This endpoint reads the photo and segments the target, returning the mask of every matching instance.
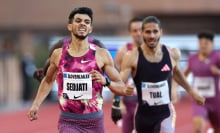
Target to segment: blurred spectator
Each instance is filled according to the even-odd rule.
[[[21,75],[20,71],[19,62],[18,58],[15,53],[15,46],[13,40],[9,39],[4,39],[0,46],[0,74],[1,72],[0,81],[0,105],[14,104],[20,101],[21,101]]]
[[[23,78],[23,89],[22,98],[24,102],[29,101],[31,99],[32,93],[31,79],[36,69],[36,67],[34,63],[33,58],[31,54],[26,52],[27,53],[24,53],[22,58],[21,61],[22,76]]]

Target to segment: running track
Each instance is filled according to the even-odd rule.
[[[51,103],[46,103],[41,106],[39,113],[39,119],[36,121],[31,122],[27,119],[26,115],[28,107],[23,107],[18,109],[14,109],[6,112],[7,111],[1,111],[0,114],[0,132],[3,133],[58,133],[57,128],[57,123],[59,112],[59,110],[56,102],[49,102]],[[176,133],[193,133],[192,129],[191,118],[191,99],[189,98],[184,98],[179,102],[174,105],[176,109],[177,114],[176,129]],[[109,102],[105,102],[103,106],[105,115],[105,123],[106,133],[120,133],[120,128],[115,125],[114,124],[111,120],[111,112],[110,114],[111,107],[111,103]]]

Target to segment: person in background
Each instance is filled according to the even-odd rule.
[[[34,63],[33,57],[30,53],[26,52],[27,53],[23,53],[23,56],[21,60],[21,67],[23,79],[23,92],[22,97],[24,102],[29,102],[33,93],[31,89],[32,88],[31,81],[32,76],[37,69],[35,64]]]
[[[14,105],[19,103],[22,102],[22,94],[24,90],[22,88],[22,76],[20,64],[18,56],[16,54],[17,47],[16,46],[15,40],[10,37],[5,37],[1,44],[0,45],[0,74],[1,72],[0,81],[0,105],[1,105],[5,108],[6,105]]]
[[[194,74],[193,75],[193,84],[192,86],[195,91],[200,95],[206,97],[206,101],[204,106],[199,106],[194,101],[192,105],[193,109],[193,118],[192,120],[194,128],[195,133],[203,133],[205,132],[206,124],[206,120],[209,120],[214,130],[214,133],[220,133],[220,108],[219,104],[220,98],[220,87],[219,83],[220,79],[220,52],[215,51],[213,50],[214,44],[213,42],[214,38],[214,34],[211,32],[204,31],[206,32],[201,32],[198,34],[199,48],[198,53],[197,53],[190,55],[188,61],[188,65],[184,73],[186,77],[190,73]]]
[[[122,118],[122,133],[131,133],[134,128],[134,115],[137,102],[137,95],[135,94],[132,96],[128,96],[130,97],[124,96],[123,98],[123,102],[125,109],[124,108],[124,113],[121,112],[120,103],[120,97],[116,95],[114,96],[113,101],[112,110],[112,114],[111,112],[113,122],[115,123]],[[115,60],[115,64],[118,70],[120,71],[121,67],[121,64],[123,60],[123,58],[126,54],[127,52],[132,50],[135,49],[141,45],[143,41],[141,33],[142,22],[143,18],[139,17],[133,17],[129,22],[128,28],[130,35],[132,38],[132,42],[127,43],[127,44],[120,48],[116,54]],[[130,82],[126,83],[129,84],[133,84],[133,80],[131,76],[129,79]]]

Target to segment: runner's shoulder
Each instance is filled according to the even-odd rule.
[[[62,52],[62,48],[58,48],[54,50],[51,56],[51,58],[59,58],[57,57],[61,56]]]
[[[166,46],[169,52],[171,57],[175,60],[177,61],[180,60],[181,56],[181,52],[180,49],[176,48],[171,48],[173,47]]]
[[[125,57],[130,58],[132,60],[136,58],[137,58],[138,54],[138,48],[133,48],[131,51],[127,51],[125,55]]]

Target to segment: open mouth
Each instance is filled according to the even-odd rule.
[[[155,44],[156,40],[155,42],[155,39],[150,39],[149,38],[148,43],[151,45]]]
[[[81,33],[87,32],[86,31],[86,29],[84,28],[79,28],[78,32],[79,31]]]

